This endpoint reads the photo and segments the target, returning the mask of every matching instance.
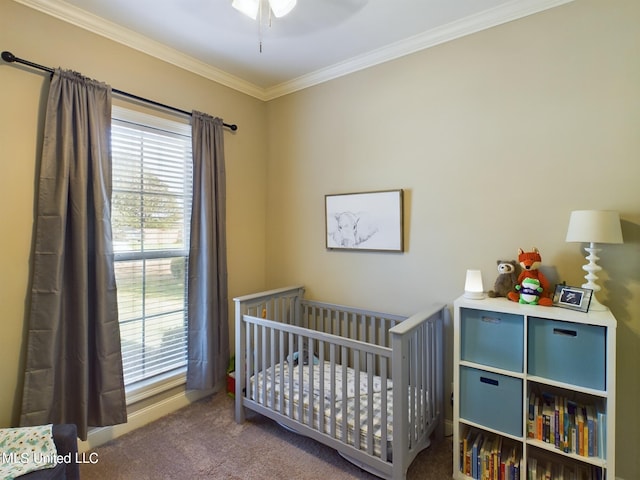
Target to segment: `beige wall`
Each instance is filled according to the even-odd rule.
[[[196,108],[239,124],[239,133],[227,135],[230,296],[286,284],[305,283],[311,297],[408,314],[432,300],[450,303],[461,293],[465,269],[481,267],[487,287],[494,283],[496,258],[515,258],[517,248],[539,247],[549,277],[581,285],[583,256],[578,245],[563,242],[570,210],[603,207],[620,210],[626,244],[606,247],[601,254],[603,296],[618,319],[618,372],[617,473],[624,480],[640,478],[640,467],[635,448],[640,442],[640,419],[636,406],[640,385],[636,367],[640,362],[640,137],[637,132],[640,121],[640,4],[635,0],[583,0],[486,31],[263,104],[251,98],[7,0],[0,0],[0,48],[41,64],[71,68],[121,89],[185,109]],[[0,239],[0,291],[4,333],[0,338],[0,427],[14,423],[18,412],[35,193],[34,182],[39,147],[45,76],[0,63],[0,209],[4,234]],[[324,247],[324,194],[401,188],[405,189],[405,254],[327,252]],[[446,382],[451,380],[450,351]]]
[[[298,282],[308,285],[310,297],[409,314],[430,300],[451,303],[462,291],[466,268],[481,268],[486,286],[494,285],[496,259],[516,258],[517,248],[539,247],[548,276],[575,285],[584,284],[581,245],[564,243],[571,209],[617,209],[622,214],[625,245],[606,246],[600,254],[605,290],[601,296],[618,318],[618,371],[617,474],[628,480],[640,477],[637,448],[640,443],[640,419],[637,406],[640,388],[640,245],[640,1],[577,0],[571,4],[473,35],[269,102],[268,281],[270,287]],[[324,194],[405,188],[407,252],[400,254],[329,252],[324,247]],[[452,379],[450,349],[447,379]]]
[[[265,233],[266,163],[266,105],[260,101],[88,32],[8,0],[0,0],[0,49],[10,51],[17,56],[45,66],[69,68],[105,82],[118,89],[186,110],[196,109],[222,118],[228,123],[238,123],[239,129],[237,133],[226,132],[224,140],[227,160],[229,289],[231,297],[265,288],[266,239]],[[28,68],[0,62],[0,88],[2,92],[0,103],[0,216],[3,227],[0,239],[0,299],[3,333],[0,340],[0,427],[15,424],[19,415],[24,349],[26,305],[28,298],[30,248],[32,240],[36,167],[42,132],[43,104],[46,100],[47,75]]]

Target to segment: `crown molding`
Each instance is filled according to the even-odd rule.
[[[423,33],[323,69],[281,84],[265,89],[265,100],[270,100],[374,66],[484,30],[565,4],[573,2],[575,0],[514,0],[502,5],[475,15],[469,16]]]
[[[261,100],[265,100],[265,89],[257,86],[240,78],[223,71],[149,38],[92,14],[60,0],[13,0],[19,3],[61,20],[162,60],[181,68]]]
[[[263,88],[205,63],[160,43],[59,0],[13,0],[19,3],[162,60],[181,68],[263,101],[267,101],[322,83],[459,38],[562,5],[573,2],[575,0],[514,0],[489,10],[453,22],[365,54],[269,88]]]

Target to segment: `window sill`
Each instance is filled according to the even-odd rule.
[[[186,367],[184,367],[152,378],[140,381],[128,386],[125,388],[126,396],[126,404],[128,406],[180,386],[186,384]]]

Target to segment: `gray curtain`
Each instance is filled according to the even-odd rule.
[[[192,115],[193,171],[193,195],[191,223],[188,290],[188,310],[189,311],[187,389],[219,389],[223,383],[229,359],[229,342],[226,243],[226,214],[225,169],[222,120],[194,111]]]
[[[81,439],[86,440],[88,426],[103,426],[127,422],[123,380],[111,227],[111,90],[109,86],[87,79],[76,73],[57,69],[52,77],[47,106],[38,193],[32,271],[32,285],[21,421],[24,426],[52,423],[75,423]]]

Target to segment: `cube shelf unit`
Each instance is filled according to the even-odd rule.
[[[474,300],[461,297],[454,302],[454,426],[453,478],[463,480],[475,478],[464,473],[465,438],[472,439],[478,433],[503,447],[503,461],[508,452],[515,452],[519,458],[519,480],[530,480],[527,474],[534,466],[560,468],[588,471],[591,478],[615,480],[615,423],[616,321],[610,311],[581,312],[563,308],[524,305],[501,298]],[[538,412],[532,412],[528,401],[544,393],[549,398],[562,399],[572,404],[587,405],[600,414],[600,423],[592,440],[597,454],[571,453],[577,443],[560,435],[560,440],[548,437],[541,440],[532,430],[538,429]]]

